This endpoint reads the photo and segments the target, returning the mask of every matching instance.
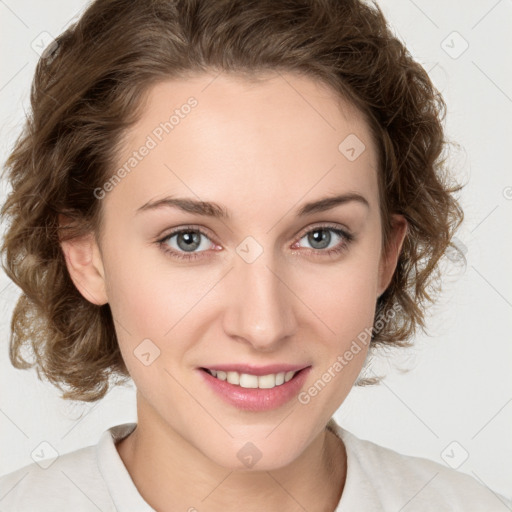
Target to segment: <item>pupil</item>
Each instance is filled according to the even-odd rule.
[[[180,248],[187,251],[191,251],[197,248],[200,244],[200,234],[195,232],[184,232],[179,234],[178,239],[178,244]],[[186,241],[183,246],[180,242],[182,240]]]
[[[330,234],[327,230],[323,229],[319,229],[312,232],[309,236],[310,240],[309,241],[313,247],[321,249],[327,247],[330,241]],[[315,244],[320,244],[320,247],[315,247]],[[326,241],[328,243],[322,243]]]

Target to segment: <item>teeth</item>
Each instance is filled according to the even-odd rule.
[[[232,371],[224,372],[225,371],[208,370],[209,373],[220,380],[226,381],[231,384],[246,388],[251,388],[270,389],[290,381],[297,372],[294,371],[284,372],[259,376]]]
[[[227,379],[226,379],[230,384],[239,385],[240,383],[240,374],[236,372],[232,371],[228,372],[227,373]]]
[[[258,388],[259,380],[258,376],[247,374],[240,374],[240,381],[239,383],[240,387],[247,388]]]
[[[291,371],[289,372],[287,372],[284,377],[285,382],[287,382],[292,379],[293,375],[294,377],[295,372]]]
[[[276,378],[275,374],[269,374],[271,375],[259,376],[258,379],[258,386],[259,388],[268,389],[272,388],[276,386]]]

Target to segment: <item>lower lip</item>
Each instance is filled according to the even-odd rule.
[[[204,380],[223,400],[239,409],[250,411],[265,411],[275,409],[280,407],[289,401],[298,394],[306,379],[311,367],[308,367],[301,370],[289,381],[270,389],[250,388],[246,388],[223,381],[214,377],[204,370],[198,369]]]

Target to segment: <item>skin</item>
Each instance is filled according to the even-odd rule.
[[[103,217],[102,237],[99,246],[92,236],[61,243],[70,275],[83,297],[96,304],[109,303],[115,320],[120,349],[137,389],[138,427],[116,447],[142,497],[156,510],[240,510],[253,511],[334,510],[341,496],[346,474],[346,455],[342,441],[324,428],[347,396],[363,365],[368,351],[363,349],[306,406],[293,399],[278,409],[262,412],[242,411],[220,399],[201,379],[197,367],[233,362],[254,364],[294,363],[312,366],[303,390],[307,390],[346,351],[357,335],[373,325],[376,300],[390,283],[407,228],[405,218],[396,214],[389,252],[382,250],[375,146],[362,115],[320,82],[297,74],[270,74],[257,83],[236,76],[202,74],[186,80],[163,81],[151,88],[142,118],[128,131],[119,158],[120,167],[156,127],[192,95],[199,103],[102,201]],[[169,208],[137,213],[144,203],[170,195],[217,202],[230,211],[231,219],[218,219]],[[177,227],[204,228],[196,261],[174,259],[156,242]],[[349,192],[359,193],[367,199],[369,206],[353,201],[299,219],[295,212],[306,202]],[[306,234],[325,222],[350,232],[355,238],[340,255],[327,256],[325,251],[345,241],[326,228],[332,239],[325,250]],[[337,147],[349,134],[356,134],[367,148],[352,162]],[[146,367],[133,353],[145,338],[160,349],[160,356]],[[263,455],[251,469],[242,465],[236,454],[250,440]],[[250,235],[264,252],[249,264],[235,250]],[[167,246],[186,255],[185,244],[175,236],[166,240]]]

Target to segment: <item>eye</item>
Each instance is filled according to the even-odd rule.
[[[208,249],[215,247],[206,232],[196,227],[186,227],[174,231],[157,241],[162,250],[174,258],[186,260],[191,260],[203,257],[202,252],[207,252]],[[339,228],[328,225],[321,225],[307,231],[302,235],[298,242],[294,243],[291,249],[296,249],[303,246],[298,245],[304,238],[313,247],[308,252],[316,256],[334,256],[347,250],[350,243],[354,240],[354,236],[346,231]]]
[[[300,241],[304,240],[312,246],[312,254],[322,256],[328,255],[330,256],[338,254],[348,249],[349,244],[353,241],[354,236],[346,231],[339,228],[326,225],[321,225],[307,231],[293,247],[296,248]]]
[[[212,243],[203,243],[202,237],[209,240],[208,235],[198,228],[183,228],[172,232],[157,242],[165,252],[179,259],[193,259],[201,256],[195,252],[198,248],[204,249],[198,252],[203,252],[212,246]],[[174,238],[175,240],[171,242]]]

